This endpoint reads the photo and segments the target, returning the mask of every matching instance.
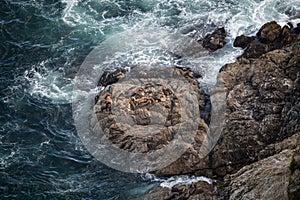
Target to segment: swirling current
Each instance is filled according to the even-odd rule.
[[[181,181],[188,183],[200,178],[183,176],[167,178],[157,178],[150,174],[132,174],[113,170],[95,159],[86,149],[78,136],[72,115],[72,104],[73,80],[81,64],[90,51],[114,35],[119,34],[126,38],[127,30],[160,30],[200,38],[218,27],[225,27],[228,34],[226,46],[220,51],[186,59],[184,64],[205,75],[199,81],[201,85],[208,86],[215,84],[217,72],[223,64],[234,61],[242,51],[231,46],[235,37],[241,34],[254,34],[263,23],[273,20],[283,24],[288,22],[299,23],[300,11],[300,2],[296,0],[181,0],[2,0],[0,4],[0,190],[0,199],[132,199],[137,198],[156,185],[166,186]],[[159,57],[159,62],[168,63],[174,62],[165,55],[153,51],[144,53],[120,55],[127,58],[123,62],[135,64],[156,63]],[[120,59],[112,56],[111,60],[116,66],[120,65]],[[154,39],[160,39],[159,33]],[[143,32],[137,33],[143,36]]]

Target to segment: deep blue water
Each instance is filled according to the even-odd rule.
[[[213,84],[218,70],[225,63],[233,61],[241,51],[232,47],[233,38],[240,34],[254,34],[263,23],[272,20],[277,20],[283,24],[288,21],[297,22],[300,14],[300,4],[298,0],[291,0],[283,2],[279,0],[243,0],[239,1],[227,0],[218,1],[214,0],[193,1],[183,0],[127,0],[2,0],[0,4],[0,185],[0,199],[130,199],[140,196],[147,190],[160,182],[139,174],[130,174],[114,170],[104,165],[91,156],[81,142],[77,134],[72,115],[72,81],[85,57],[95,47],[99,45],[112,35],[125,32],[130,29],[157,28],[182,35],[195,34],[200,37],[220,26],[224,26],[228,34],[228,43],[224,50],[198,58],[191,58],[188,63],[195,69],[206,74],[200,83]],[[141,56],[132,58],[135,64],[141,62],[145,58]]]

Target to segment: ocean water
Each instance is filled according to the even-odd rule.
[[[187,183],[208,178],[180,176],[168,178],[160,178],[147,174],[131,174],[114,170],[104,165],[91,156],[82,143],[77,134],[72,115],[73,80],[86,56],[95,48],[103,44],[107,46],[112,45],[136,30],[137,36],[142,40],[147,40],[150,32],[154,40],[162,40],[163,33],[199,38],[219,27],[225,27],[228,34],[227,38],[228,42],[224,48],[213,53],[187,55],[180,64],[190,67],[204,75],[199,81],[201,85],[211,87],[215,82],[218,71],[224,63],[233,62],[242,51],[232,47],[233,39],[240,34],[254,34],[263,23],[274,20],[283,25],[288,22],[300,23],[300,0],[294,0],[189,0],[2,0],[0,4],[0,193],[0,199],[131,199],[139,197],[145,192],[156,185],[169,186],[180,182]],[[133,52],[127,54],[114,49],[108,63],[117,66],[127,63],[141,65],[154,64],[160,67],[174,64],[174,60],[162,52],[156,50],[154,43],[149,45],[145,51],[140,51],[138,43],[130,44],[130,39],[127,45],[133,45]],[[177,41],[166,41],[172,43]]]

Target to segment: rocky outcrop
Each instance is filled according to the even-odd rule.
[[[289,167],[291,174],[289,178],[288,192],[288,196],[290,200],[293,200],[300,199],[300,146],[300,140],[298,137],[298,144],[296,149],[292,157],[292,159],[289,165]]]
[[[141,199],[184,199],[211,200],[228,199],[232,200],[239,199],[262,199],[260,200],[271,199],[275,200],[280,199],[290,199],[295,200],[300,198],[300,164],[299,160],[300,156],[300,131],[298,133],[278,143],[269,145],[260,152],[261,153],[272,150],[272,156],[268,156],[241,168],[236,173],[228,174],[221,180],[216,180],[211,184],[202,181],[188,185],[178,185],[171,188],[166,188],[158,187],[150,191],[151,192]],[[194,187],[200,187],[200,190],[195,190]],[[178,192],[178,188],[182,188],[180,193]]]
[[[234,42],[233,46],[236,47],[240,47],[244,49],[245,48],[253,41],[255,40],[255,37],[253,36],[249,36],[241,35],[237,37],[236,38],[234,41]]]
[[[222,131],[222,135],[218,143],[210,155],[203,159],[197,157],[198,152],[194,149],[189,149],[179,160],[167,167],[157,172],[158,174],[167,175],[186,173],[192,173],[199,175],[222,177],[227,174],[231,173],[244,166],[259,160],[263,157],[270,156],[276,152],[269,151],[265,156],[261,151],[267,146],[281,141],[300,131],[300,120],[299,113],[300,109],[299,80],[299,47],[297,43],[292,46],[279,50],[275,50],[263,55],[258,59],[250,59],[240,58],[237,62],[225,65],[220,71],[219,79],[224,85],[227,95],[227,100],[226,121]]]
[[[275,21],[271,21],[263,25],[257,33],[256,36],[248,36],[242,35],[237,37],[234,42],[234,46],[237,47],[246,48],[244,52],[240,57],[249,58],[257,58],[263,54],[276,49],[280,49],[292,43],[296,40],[298,33],[299,35],[299,29],[300,25],[299,23],[295,29],[291,23],[282,27]]]
[[[203,175],[223,182],[222,186],[217,187],[217,195],[209,193],[212,191],[203,191],[202,195],[208,194],[212,196],[202,199],[299,199],[300,189],[299,155],[300,119],[300,48],[299,43],[300,37],[296,30],[289,25],[282,28],[275,22],[271,22],[264,25],[259,31],[254,41],[250,42],[244,53],[236,62],[223,66],[219,72],[218,83],[224,86],[226,93],[226,119],[220,139],[209,155],[204,158],[200,158],[197,149],[192,147],[179,159],[167,167],[156,172],[157,174],[166,175],[189,173],[196,175]],[[188,198],[183,195],[181,199],[194,199],[191,194]],[[171,195],[172,188],[166,194]],[[189,190],[183,194],[190,194]]]
[[[208,127],[210,120],[200,115],[193,121],[183,117],[178,105],[178,98],[173,92],[164,86],[174,82],[167,83],[161,80],[163,84],[140,84],[144,77],[143,72],[137,70],[139,81],[129,85],[130,78],[124,79],[123,83],[118,85],[117,81],[126,76],[126,71],[121,69],[111,73],[104,73],[98,83],[106,88],[96,97],[95,111],[105,135],[111,142],[120,148],[129,152],[149,153],[163,148],[173,140],[181,120],[192,126],[196,121],[197,131],[192,143],[184,154],[177,160],[165,167],[158,169],[154,173],[165,176],[183,174],[203,175],[217,180],[213,185],[202,182],[195,183],[191,185],[178,185],[171,188],[157,188],[149,192],[145,198],[152,199],[286,199],[298,199],[300,194],[300,160],[299,156],[300,114],[300,45],[299,24],[295,29],[291,24],[282,27],[275,22],[269,22],[262,26],[255,37],[240,36],[236,40],[235,45],[246,49],[236,62],[222,66],[218,76],[217,92],[221,87],[225,94],[225,122],[221,129],[221,135],[217,143],[207,156],[203,157],[202,146],[209,133]],[[205,92],[198,86],[197,77],[189,68],[170,68],[171,74],[178,74],[186,80],[185,85],[177,84],[181,94],[187,95],[182,99],[187,102],[189,110],[197,108],[201,114],[207,114],[210,103]],[[225,29],[220,29],[202,39],[202,44],[213,51],[225,45]],[[195,100],[185,91],[184,87],[190,87],[196,96]],[[112,109],[112,104],[121,106],[120,109],[127,112],[123,113]],[[149,70],[146,77],[155,79],[156,72],[152,76]],[[163,128],[157,128],[157,124],[162,125]],[[114,97],[112,91],[117,91]],[[151,134],[146,133],[150,130]],[[156,126],[147,126],[152,124]]]
[[[280,153],[270,157],[264,159],[242,168],[236,173],[230,176],[230,183],[227,189],[229,194],[228,199],[232,200],[241,199],[253,199],[257,200],[274,199],[288,199],[288,189],[290,173],[289,166],[292,156],[292,150],[285,150]]]
[[[115,70],[114,72],[104,72],[99,81],[99,85],[106,87],[97,95],[94,109],[101,127],[106,137],[119,148],[134,153],[149,153],[163,148],[171,142],[174,138],[176,133],[182,130],[182,120],[188,128],[193,124],[197,123],[196,127],[195,142],[200,146],[206,135],[208,130],[207,125],[200,116],[192,120],[183,115],[181,109],[186,107],[190,110],[199,109],[200,113],[204,113],[207,97],[204,92],[199,86],[197,80],[198,74],[194,74],[189,68],[179,68],[175,67],[168,70],[169,75],[181,77],[186,80],[184,83],[190,85],[191,90],[185,93],[187,86],[178,81],[174,81],[172,77],[168,79],[157,78],[158,70],[141,70],[134,68],[130,73],[136,75],[133,77],[126,77],[126,71],[122,69]],[[170,84],[179,91],[182,97],[181,99],[177,98],[173,91],[169,86]],[[184,102],[195,102],[196,107],[189,103]],[[117,83],[121,78],[123,82]],[[152,82],[146,81],[152,78]]]
[[[219,176],[231,173],[241,166],[251,163],[260,159],[260,152],[267,146],[278,142],[295,134],[300,131],[300,122],[299,111],[300,107],[299,100],[299,85],[297,76],[299,76],[299,60],[295,62],[299,54],[299,46],[296,44],[285,49],[273,51],[261,56],[259,59],[245,59],[243,58],[232,64],[225,65],[220,71],[219,78],[223,81],[224,85],[227,90],[227,118],[220,142],[215,148],[211,156],[214,162],[211,167],[219,169],[214,172]],[[291,75],[291,71],[296,71],[296,75]],[[272,156],[271,152],[264,156]]]
[[[215,51],[224,47],[226,43],[227,43],[225,37],[226,39],[226,32],[224,27],[216,29],[213,33],[209,34],[208,34],[199,42],[202,42],[203,47],[212,51]]]
[[[230,175],[225,178],[226,185],[225,189],[226,199],[298,199],[299,191],[299,182],[300,178],[299,174],[293,174],[293,160],[298,151],[300,143],[299,133],[298,134],[275,145],[277,149],[278,153],[260,160],[259,161],[241,168],[237,173]]]
[[[274,21],[272,21],[263,25],[260,29],[257,34],[256,34],[259,40],[263,43],[271,43],[275,41],[280,36],[282,31],[281,30],[281,26]]]

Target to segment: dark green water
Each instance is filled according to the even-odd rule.
[[[252,34],[265,22],[272,20],[277,20],[282,23],[293,20],[299,16],[300,2],[291,0],[283,2],[278,0],[272,1],[247,0],[239,1],[227,0],[219,1],[213,0],[199,1],[177,0],[172,1],[140,0],[81,0],[24,0],[2,0],[0,4],[0,184],[0,199],[130,199],[140,196],[151,187],[160,183],[144,175],[123,173],[109,168],[102,164],[90,155],[81,142],[77,134],[72,115],[72,81],[83,60],[94,47],[100,45],[107,38],[117,33],[121,33],[133,28],[157,28],[181,34],[196,34],[201,37],[218,26],[225,26],[228,33],[228,44],[223,51],[190,60],[191,66],[205,73],[204,79],[199,82],[213,84],[218,70],[223,64],[234,60],[241,51],[233,48],[231,44],[234,37],[240,34]],[[141,55],[135,62],[141,62]]]

